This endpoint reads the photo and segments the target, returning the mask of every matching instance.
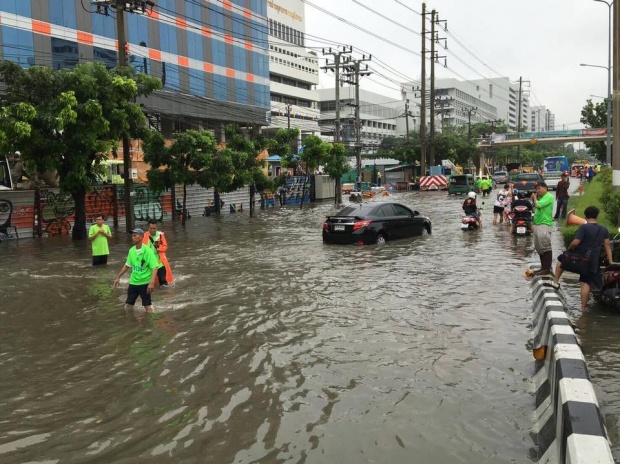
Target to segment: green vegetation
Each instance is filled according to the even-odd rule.
[[[599,174],[594,177],[591,183],[586,182],[582,184],[584,192],[581,196],[576,192],[571,197],[568,204],[568,210],[575,209],[575,214],[581,218],[585,218],[584,212],[586,207],[591,206],[596,206],[601,210],[598,219],[599,224],[606,227],[609,230],[611,237],[617,233],[617,226],[616,219],[617,215],[620,211],[620,191],[613,192],[611,184],[612,174],[612,168],[603,168]],[[578,226],[568,226],[564,225],[561,230],[564,244],[566,248],[574,238]]]
[[[85,196],[95,183],[103,161],[107,159],[110,152],[115,152],[121,138],[139,138],[147,123],[139,104],[135,103],[137,97],[147,95],[162,87],[159,79],[145,75],[135,75],[131,68],[106,69],[102,63],[85,63],[74,68],[55,71],[48,67],[36,66],[25,69],[10,61],[0,61],[0,80],[7,86],[0,105],[0,153],[19,151],[29,177],[35,181],[45,174],[56,173],[61,191],[71,195],[75,204],[75,221],[72,231],[73,239],[86,239],[86,211]]]

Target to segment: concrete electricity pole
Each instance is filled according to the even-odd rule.
[[[430,97],[429,101],[430,109],[430,157],[429,166],[433,166],[435,163],[435,87],[435,63],[437,63],[440,58],[446,59],[446,56],[438,56],[435,50],[435,44],[444,39],[444,48],[446,47],[445,42],[446,38],[439,38],[437,35],[435,25],[446,21],[444,20],[440,21],[437,17],[436,9],[431,11],[431,40],[430,63],[431,67],[430,76]],[[445,61],[444,62],[444,66],[446,66]]]
[[[340,143],[340,68],[343,63],[347,63],[351,60],[349,54],[352,53],[352,47],[343,47],[342,50],[333,50],[330,48],[321,50],[323,55],[332,55],[334,59],[333,65],[328,60],[325,66],[320,69],[335,71],[335,124],[334,143]],[[335,193],[335,203],[342,203],[342,193],[341,180],[336,178]]]
[[[114,9],[116,16],[116,22],[118,49],[118,67],[125,67],[129,65],[128,58],[128,45],[126,37],[125,18],[125,12],[133,13],[138,12],[145,14],[147,7],[153,8],[154,4],[153,0],[101,0],[97,2],[97,13],[108,15],[110,9]],[[122,138],[123,156],[124,198],[124,205],[126,221],[126,229],[128,233],[135,228],[135,218],[134,214],[131,169],[130,140],[126,137]]]
[[[421,49],[421,105],[420,112],[421,116],[420,125],[420,136],[421,154],[420,167],[421,171],[420,175],[421,177],[426,175],[426,75],[425,77],[426,69],[426,45],[425,40],[426,32],[426,4],[422,2],[422,12],[421,16],[422,18],[421,41],[422,46]]]
[[[613,5],[613,19],[614,29],[616,32],[613,36],[613,90],[612,107],[613,111],[612,122],[612,132],[613,136],[612,147],[612,165],[613,171],[612,184],[614,189],[620,188],[620,72],[618,68],[620,65],[620,46],[618,32],[618,25],[620,25],[620,1],[616,0]]]
[[[357,173],[356,186],[356,191],[361,192],[362,186],[362,169],[361,154],[362,150],[361,135],[361,130],[362,126],[360,116],[360,98],[359,94],[360,88],[360,78],[371,74],[368,70],[367,64],[363,73],[360,66],[362,62],[371,60],[372,56],[363,55],[362,59],[352,60],[353,64],[352,66],[346,66],[346,72],[343,76],[347,79],[344,81],[355,86],[355,132],[356,140],[355,144],[356,164]]]

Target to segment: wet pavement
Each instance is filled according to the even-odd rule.
[[[535,457],[530,431],[533,406],[533,359],[528,347],[531,306],[528,283],[522,276],[528,262],[537,262],[530,237],[510,237],[506,226],[491,226],[492,201],[485,200],[485,230],[465,233],[460,230],[461,197],[449,197],[443,192],[407,192],[390,196],[431,217],[434,234],[378,246],[324,246],[321,240],[321,225],[326,215],[336,212],[332,204],[267,211],[252,219],[246,214],[191,218],[185,230],[178,224],[163,224],[170,246],[168,254],[177,281],[174,286],[155,290],[155,315],[127,314],[123,311],[127,274],[118,290],[111,286],[131,244],[128,236],[116,230],[108,267],[91,268],[88,244],[61,238],[1,243],[3,275],[0,285],[2,337],[0,341],[0,463],[127,463],[156,462],[211,463],[319,463],[400,462],[528,463]],[[586,316],[573,312],[613,440],[617,448],[619,395],[613,386],[618,368],[620,318],[596,308]],[[562,284],[569,303],[578,300],[577,281]]]

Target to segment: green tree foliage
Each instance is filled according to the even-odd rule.
[[[232,182],[233,170],[233,163],[226,155],[220,160],[214,135],[207,131],[189,130],[185,132],[175,134],[173,142],[168,145],[162,134],[158,132],[152,131],[146,135],[143,147],[145,161],[151,166],[147,174],[149,182],[154,189],[161,191],[179,184],[183,186],[182,217],[182,224],[185,225],[186,216],[187,186],[197,184],[205,188],[209,188]]]
[[[580,122],[586,126],[586,128],[604,128],[607,124],[607,99],[606,99],[599,103],[593,103],[591,99],[588,99],[586,105],[582,108]],[[598,142],[586,142],[585,144],[589,151],[594,156],[600,161],[604,162],[606,158],[606,151],[605,142],[602,141]]]
[[[115,151],[121,137],[138,137],[145,126],[146,119],[135,99],[162,87],[159,80],[149,76],[134,76],[129,68],[108,71],[102,63],[86,63],[71,69],[55,71],[47,67],[36,66],[26,69],[7,60],[0,63],[0,80],[6,84],[6,93],[2,103],[3,109],[0,113],[0,143],[10,151],[19,151],[31,178],[50,172],[57,172],[60,188],[71,195],[75,202],[75,224],[73,228],[73,239],[82,239],[86,238],[86,219],[85,196],[94,184],[102,162],[110,151]]]
[[[299,128],[287,129],[282,129],[284,128],[278,130],[274,136],[268,140],[268,144],[267,144],[270,155],[277,155],[281,157],[281,165],[296,170],[299,164],[299,157],[292,149],[293,142],[296,141],[300,133]]]

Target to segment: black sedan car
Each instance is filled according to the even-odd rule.
[[[374,244],[382,244],[389,240],[408,238],[416,235],[431,234],[432,227],[430,219],[413,210],[399,203],[387,202],[369,202],[347,206],[336,215],[327,217],[323,225],[323,242],[331,244],[357,244],[361,245]]]

